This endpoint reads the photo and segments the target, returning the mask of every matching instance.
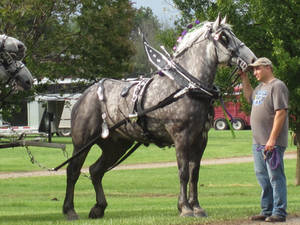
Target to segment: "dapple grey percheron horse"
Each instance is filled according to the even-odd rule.
[[[181,216],[194,216],[199,217],[206,216],[205,212],[200,206],[198,199],[198,191],[197,186],[201,159],[207,143],[207,133],[210,128],[210,122],[213,118],[211,100],[194,98],[186,95],[170,105],[161,108],[147,114],[147,128],[153,139],[149,140],[137,123],[129,122],[110,132],[107,138],[101,138],[103,120],[105,119],[110,128],[133,112],[133,104],[132,100],[134,89],[130,89],[127,97],[120,97],[120,93],[129,85],[127,81],[108,79],[102,82],[104,100],[100,101],[97,92],[100,84],[95,84],[86,90],[73,108],[71,116],[72,138],[74,149],[73,155],[83,148],[86,151],[70,162],[67,168],[67,181],[66,194],[63,206],[63,212],[69,220],[78,219],[74,206],[74,188],[84,161],[92,145],[97,144],[102,150],[102,155],[89,169],[96,194],[96,203],[92,208],[89,214],[89,218],[99,218],[103,216],[107,204],[102,185],[102,179],[106,171],[132,146],[134,142],[149,143],[154,140],[161,146],[175,145],[180,183],[180,191],[178,201],[178,209]],[[187,33],[177,48],[173,56],[173,60],[182,66],[208,88],[212,88],[218,64],[228,64],[239,65],[245,68],[256,59],[252,51],[241,42],[233,33],[225,19],[218,17],[215,22],[205,22],[200,26]],[[154,75],[153,80],[149,85],[144,96],[144,108],[146,109],[156,104],[179,88],[175,82],[166,76]],[[103,112],[108,118],[102,118]],[[95,142],[89,143],[95,138]]]
[[[26,51],[26,47],[23,42],[20,41],[15,38],[4,35],[0,35],[0,84],[13,84],[13,88],[15,88],[18,90],[28,90],[32,87],[33,81],[32,75],[25,65],[21,61],[25,56]]]

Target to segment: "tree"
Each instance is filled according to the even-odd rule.
[[[25,59],[26,65],[35,77],[39,79],[46,77],[50,79],[69,77],[77,77],[95,81],[103,77],[122,77],[130,68],[130,57],[134,54],[132,42],[130,39],[135,11],[130,0],[58,0],[54,1],[34,0],[0,0],[0,32],[15,37],[24,42],[27,47],[27,55]],[[9,103],[5,107],[13,107],[12,103],[16,100],[10,95]]]
[[[111,1],[107,0],[59,0],[55,1],[29,0],[22,1],[18,0],[3,0],[0,4],[0,30],[12,36],[15,36],[24,42],[28,49],[26,60],[27,66],[36,77],[43,77],[56,78],[66,76],[73,76],[91,79],[104,76],[109,77],[120,77],[123,72],[128,70],[128,60],[133,53],[131,41],[129,39],[132,28],[135,10],[128,0]]]
[[[179,24],[193,17],[210,20],[219,12],[223,15],[227,14],[237,36],[249,46],[258,57],[264,56],[269,58],[274,62],[276,76],[282,80],[287,84],[290,94],[289,101],[290,128],[296,133],[297,141],[297,167],[296,184],[300,185],[300,106],[298,103],[300,96],[299,82],[300,60],[299,56],[300,54],[300,2],[296,0],[241,0],[234,1],[230,0],[220,1],[207,0],[195,1],[189,0],[185,1],[181,0],[173,0],[174,3],[183,14],[183,19],[177,23]]]
[[[135,47],[135,55],[131,58],[132,66],[132,72],[134,76],[143,74],[151,72],[152,68],[145,53],[144,46],[142,42],[141,34],[139,33],[139,29],[142,31],[146,38],[153,46],[157,47],[159,42],[158,35],[161,29],[161,25],[156,16],[154,16],[152,11],[150,7],[144,8],[146,7],[142,7],[137,10],[136,15],[134,19],[134,28],[131,37]]]
[[[134,76],[145,74],[149,74],[156,71],[156,69],[149,61],[145,53],[144,46],[142,42],[141,34],[139,33],[139,29],[141,30],[149,43],[154,47],[159,50],[161,45],[165,46],[168,52],[171,52],[173,47],[175,43],[177,34],[175,29],[167,26],[163,26],[163,25],[153,13],[151,8],[140,7],[137,11],[134,21],[134,29],[131,37],[134,43],[135,49],[135,54],[132,58],[132,71]]]

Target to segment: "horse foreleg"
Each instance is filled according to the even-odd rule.
[[[200,164],[203,153],[207,143],[207,139],[205,136],[201,141],[197,140],[197,144],[193,145],[193,148],[190,153],[189,170],[190,175],[189,188],[189,203],[193,210],[195,218],[196,217],[206,217],[207,215],[206,213],[201,207],[198,200],[198,184],[199,176]]]
[[[178,209],[180,212],[180,216],[194,216],[193,211],[188,202],[187,195],[187,186],[189,179],[189,170],[188,155],[188,151],[186,151],[183,141],[182,143],[175,144],[176,148],[176,153],[178,168],[180,184],[180,191],[178,199]]]
[[[75,220],[79,219],[79,217],[76,212],[74,208],[74,193],[75,185],[80,175],[80,171],[86,157],[87,153],[85,153],[79,157],[72,160],[69,164],[67,168],[67,180],[66,193],[63,206],[63,212],[68,220]]]

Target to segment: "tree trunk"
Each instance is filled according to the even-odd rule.
[[[296,132],[296,136],[295,139],[296,137],[297,147],[297,153],[296,170],[296,177],[295,182],[296,186],[299,186],[300,184],[300,124],[297,124],[295,134]]]

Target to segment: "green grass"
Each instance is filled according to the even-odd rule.
[[[250,130],[246,130],[235,132],[237,138],[232,138],[230,131],[216,131],[212,129],[209,133],[208,145],[207,146],[203,158],[203,159],[233,157],[251,155],[251,147],[252,139]],[[0,149],[0,172],[8,172],[25,171],[40,170],[40,168],[36,165],[31,164],[25,148],[17,147],[19,148]],[[168,147],[161,149],[154,145],[148,146],[150,147],[142,146],[131,156],[122,163],[125,164],[143,163],[154,162],[165,162],[176,161],[174,147],[168,148]],[[31,147],[29,148],[36,160],[42,164],[50,168],[55,167],[66,159],[61,150],[59,149],[53,149],[42,147]],[[93,163],[101,154],[101,150],[95,145],[90,152],[84,166],[87,167]],[[72,145],[71,138],[59,137],[55,137],[52,142],[65,143],[67,148],[67,151],[71,156],[72,152]],[[290,145],[287,151],[295,151],[297,147]]]
[[[81,176],[76,186],[75,197],[75,207],[81,219],[80,221],[67,222],[61,213],[65,190],[65,176],[38,177],[30,178],[0,179],[0,224],[25,225],[45,225],[50,224],[67,225],[71,224],[138,225],[198,224],[203,224],[218,221],[236,219],[245,219],[249,216],[259,212],[260,189],[256,181],[252,163],[245,163],[241,164],[223,165],[200,166],[199,195],[200,203],[208,214],[209,218],[179,218],[177,208],[177,197],[179,192],[178,173],[175,167],[170,168],[121,171],[111,171],[102,179],[107,199],[109,205],[104,218],[100,220],[91,220],[87,219],[90,208],[95,204],[95,193],[89,180]],[[209,142],[203,158],[218,158],[251,155],[251,131],[242,131],[236,132],[236,138],[233,140],[229,131],[217,131],[211,130],[209,134]],[[24,148],[0,149],[0,172],[11,171],[27,171],[40,169],[35,165],[31,165]],[[173,147],[162,150],[152,145],[148,148],[144,147],[138,150],[124,163],[138,163],[175,161],[175,155]],[[294,186],[295,168],[296,160],[286,160],[285,165],[288,184],[288,212],[292,214],[300,211],[299,199],[300,189]],[[30,148],[37,159],[51,167],[55,166],[65,159],[59,149]],[[102,152],[95,146],[86,163],[91,164]],[[72,152],[70,138],[54,138],[53,141],[67,143],[68,152]],[[295,146],[290,146],[287,151],[295,151]]]
[[[112,224],[121,225],[141,225],[196,224],[204,224],[210,222],[235,219],[246,219],[251,215],[259,212],[260,189],[256,182],[252,163],[245,163],[241,164],[223,165],[202,166],[200,171],[199,196],[201,206],[205,209],[209,216],[208,218],[180,218],[176,207],[179,188],[177,172],[177,168],[150,169],[123,171],[112,171],[106,174],[103,181],[108,204],[105,216],[100,221],[87,219],[90,208],[95,204],[95,196],[92,185],[88,179],[81,177],[77,183],[75,195],[75,207],[80,217],[80,221],[74,222],[67,222],[61,212],[65,188],[65,176],[7,179],[1,180],[0,193],[0,224],[26,225],[69,224],[95,224],[108,225]],[[288,184],[288,212],[292,214],[300,211],[299,199],[300,189],[294,186],[295,166],[296,160],[286,160],[286,172]]]

